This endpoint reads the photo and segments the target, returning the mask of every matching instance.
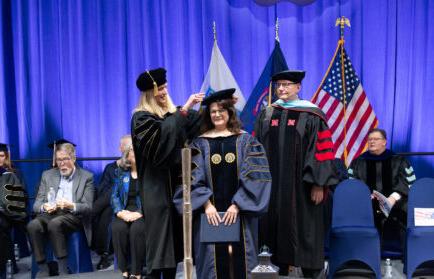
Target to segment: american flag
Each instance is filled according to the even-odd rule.
[[[325,76],[317,91],[311,101],[319,106],[327,116],[329,126],[334,144],[335,158],[341,158],[348,165],[363,152],[367,144],[367,135],[369,130],[378,126],[378,120],[371,106],[362,86],[360,81],[346,52],[343,45],[343,41],[339,41],[339,43],[331,63]]]

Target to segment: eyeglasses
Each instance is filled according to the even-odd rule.
[[[368,138],[368,141],[376,141],[383,140],[383,138]]]
[[[225,109],[221,109],[217,110],[213,110],[209,112],[214,115],[218,113],[220,114],[224,114],[223,113],[228,111]]]
[[[68,162],[72,160],[70,157],[66,157],[64,158],[56,158],[56,160],[55,160],[57,164],[67,163]]]
[[[296,84],[298,83],[290,82],[275,82],[274,84],[275,88],[280,88],[280,86],[283,86],[285,88],[290,87],[288,86]]]

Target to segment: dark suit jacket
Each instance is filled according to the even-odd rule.
[[[83,226],[89,246],[91,243],[92,236],[91,221],[91,213],[94,197],[93,174],[77,166],[73,178],[73,201],[76,205],[76,210],[73,214],[77,215],[82,221]],[[47,203],[47,195],[51,186],[57,192],[61,180],[60,171],[56,168],[54,168],[43,172],[39,187],[38,193],[33,206],[33,211],[38,214],[40,211],[42,204]]]

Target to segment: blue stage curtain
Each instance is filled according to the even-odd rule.
[[[281,46],[289,67],[293,69],[305,69],[307,73],[301,96],[309,100],[317,88],[331,59],[338,40],[339,30],[334,26],[336,18],[343,15],[351,19],[351,28],[345,31],[346,48],[383,128],[388,132],[390,147],[396,151],[434,151],[434,131],[433,118],[434,96],[431,92],[434,84],[434,1],[320,0],[303,7],[284,1],[272,6],[259,6],[252,0],[153,1],[147,0],[2,0],[0,4],[0,118],[0,141],[12,143],[12,153],[15,158],[46,158],[50,156],[46,143],[61,136],[76,142],[79,156],[113,156],[117,154],[118,139],[129,131],[130,117],[140,94],[135,86],[135,79],[143,70],[163,66],[168,69],[169,90],[176,104],[183,104],[190,94],[199,90],[209,62],[213,42],[212,21],[216,21],[218,44],[246,98],[253,88],[273,48],[275,17],[279,17],[279,31]],[[41,172],[48,164],[38,165],[22,164],[31,192]],[[413,157],[418,176],[428,176],[432,171],[433,157]],[[83,165],[98,173],[106,162],[89,163]]]

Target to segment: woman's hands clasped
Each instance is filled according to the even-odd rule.
[[[221,223],[224,223],[224,225],[231,225],[235,223],[237,219],[239,211],[239,208],[234,204],[233,204],[228,208],[223,217],[224,218],[221,218],[216,209],[209,200],[205,205],[205,213],[209,224],[212,225],[217,226]]]
[[[126,210],[121,210],[116,214],[118,218],[119,218],[125,221],[126,222],[133,222],[142,217],[143,216],[142,214],[138,212],[134,212]]]
[[[230,225],[235,223],[238,215],[239,211],[238,207],[234,204],[232,204],[227,210],[222,219],[222,223],[223,221],[225,225]]]

